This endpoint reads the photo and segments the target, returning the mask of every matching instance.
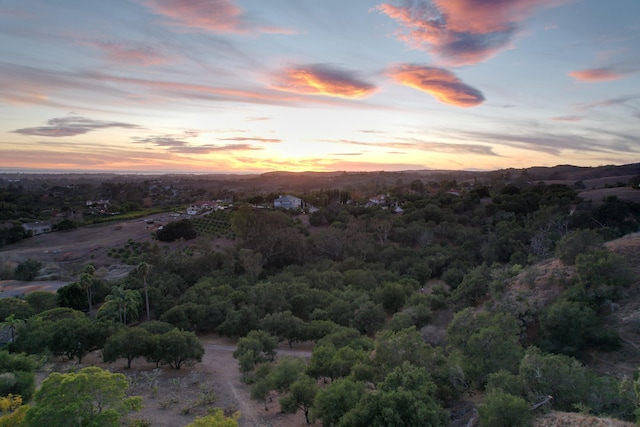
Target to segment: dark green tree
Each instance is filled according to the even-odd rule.
[[[25,402],[29,400],[35,391],[35,370],[39,366],[35,358],[22,354],[12,354],[4,350],[0,350],[0,396],[5,396],[9,394],[20,395]]]
[[[530,427],[532,424],[532,415],[530,406],[523,398],[499,391],[487,393],[484,398],[478,410],[480,423],[481,427]]]
[[[113,363],[119,358],[125,358],[127,361],[127,369],[131,369],[131,364],[134,359],[138,357],[146,356],[150,346],[150,339],[151,333],[144,329],[139,327],[123,328],[106,339],[102,353],[104,362]]]
[[[253,330],[245,337],[238,339],[237,347],[233,354],[234,358],[238,360],[240,367],[240,371],[246,374],[252,371],[256,365],[268,361],[273,361],[276,353],[277,339],[264,330]]]
[[[14,277],[16,280],[27,281],[32,281],[38,276],[39,272],[42,267],[42,263],[38,261],[31,259],[22,262],[17,265],[14,271]]]
[[[391,372],[386,380],[379,385],[379,390],[374,392],[365,394],[356,406],[340,419],[339,425],[353,427],[390,427],[411,426],[440,427],[449,425],[449,415],[435,397],[436,388],[426,371],[422,368],[405,362],[402,366],[398,366]]]
[[[55,308],[57,305],[57,297],[55,293],[48,291],[35,291],[25,295],[24,300],[32,307],[34,314],[36,314]]]
[[[311,425],[309,414],[313,407],[315,398],[319,388],[314,379],[306,375],[301,375],[294,383],[290,385],[288,395],[280,399],[281,410],[286,413],[295,413],[299,410],[302,410],[305,416],[306,424]]]
[[[314,416],[321,419],[323,427],[329,427],[337,425],[342,417],[353,408],[355,407],[365,393],[365,388],[364,383],[356,381],[350,378],[342,378],[331,382],[328,386],[322,389],[317,393],[314,404],[313,412]]]
[[[194,239],[197,235],[192,222],[188,219],[181,219],[183,220],[174,221],[167,224],[160,230],[156,231],[156,238],[161,241],[166,242],[172,242],[179,239],[189,240]]]
[[[279,341],[286,341],[291,348],[295,342],[304,340],[306,336],[305,325],[301,319],[293,315],[292,312],[287,310],[287,311],[270,314],[268,314],[259,322],[261,329],[262,329],[277,337]]]
[[[6,298],[0,298],[0,322],[4,321],[11,316],[15,319],[19,319],[23,320],[28,318],[32,316],[35,312],[29,303],[19,298],[11,297]]]
[[[578,255],[589,253],[601,247],[603,242],[602,238],[596,231],[590,230],[575,230],[563,236],[557,244],[556,249],[556,256],[565,264],[570,265],[574,265]]]
[[[178,370],[184,365],[189,365],[197,362],[201,362],[204,354],[204,348],[201,342],[193,332],[185,331],[175,329],[158,336],[158,346],[161,356],[161,362],[168,364],[173,368]]]

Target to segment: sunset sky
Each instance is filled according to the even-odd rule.
[[[253,173],[271,171],[364,171],[424,169],[485,170],[566,164],[589,166],[640,162],[640,0],[221,0],[0,0],[0,170],[27,170],[219,173]]]

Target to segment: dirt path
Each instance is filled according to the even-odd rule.
[[[279,413],[278,399],[274,398],[272,402],[266,403],[269,410],[265,411],[263,404],[250,399],[250,386],[242,382],[242,376],[237,367],[237,363],[232,354],[236,347],[235,342],[227,339],[212,336],[200,337],[206,352],[200,368],[205,368],[213,373],[214,379],[220,398],[221,408],[230,403],[236,406],[241,413],[239,423],[241,427],[299,427],[307,425],[302,414],[289,415]],[[291,349],[281,346],[278,350],[278,356],[311,357],[311,352],[309,346],[305,345]]]
[[[152,427],[177,427],[186,426],[197,416],[205,416],[208,408],[221,407],[228,416],[239,410],[241,415],[239,421],[240,427],[307,427],[304,416],[301,412],[292,415],[280,413],[277,395],[268,403],[266,412],[263,403],[250,399],[250,386],[244,383],[236,360],[232,357],[236,347],[235,341],[212,334],[200,337],[205,349],[203,360],[192,367],[185,367],[177,371],[166,367],[156,370],[154,365],[140,359],[133,360],[131,369],[125,369],[126,362],[122,359],[113,364],[102,363],[100,352],[94,352],[83,359],[82,366],[97,366],[124,374],[129,378],[131,394],[141,396],[144,402],[144,407],[141,411],[131,414],[132,419],[150,421]],[[295,356],[307,358],[311,356],[310,346],[304,344],[292,349],[285,345],[278,349],[278,356]],[[54,363],[53,370],[60,371],[80,368],[75,363]],[[212,392],[216,400],[203,403],[203,398]]]

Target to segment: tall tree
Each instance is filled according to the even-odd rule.
[[[315,397],[319,389],[314,379],[306,375],[303,375],[292,384],[288,395],[280,399],[280,404],[283,412],[288,413],[295,413],[299,410],[302,410],[305,416],[306,423],[310,425],[309,413],[314,404]]]
[[[84,272],[81,275],[79,280],[81,287],[85,290],[87,297],[89,313],[92,311],[92,285],[96,270],[92,264],[85,266]]]
[[[98,311],[98,317],[116,320],[126,325],[131,318],[136,318],[139,314],[139,307],[141,303],[140,299],[141,299],[139,292],[131,289],[125,289],[124,285],[120,285],[112,287],[111,294],[105,298],[105,302]]]
[[[147,321],[150,321],[150,311],[148,291],[148,287],[147,278],[150,271],[151,267],[147,262],[143,261],[137,265],[136,270],[138,274],[142,278],[143,282],[143,286],[145,295],[145,305],[146,309]]]

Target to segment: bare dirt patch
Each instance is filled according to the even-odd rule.
[[[266,412],[262,403],[250,399],[250,386],[244,383],[232,354],[236,347],[236,341],[212,335],[200,336],[205,349],[203,362],[176,370],[163,366],[159,369],[142,359],[133,360],[132,369],[126,369],[126,361],[122,359],[112,364],[103,364],[100,352],[95,352],[87,356],[81,365],[73,363],[54,363],[48,368],[58,371],[66,371],[87,366],[97,366],[126,375],[130,383],[130,394],[143,397],[144,409],[131,414],[130,419],[145,420],[151,422],[151,427],[178,427],[187,425],[198,416],[205,416],[209,408],[222,408],[227,415],[240,411],[239,423],[240,427],[300,427],[307,426],[303,413],[291,414],[280,413],[277,395],[268,403]],[[290,350],[287,345],[279,348],[279,356],[310,357],[310,346],[302,344]]]
[[[32,237],[0,248],[0,264],[12,268],[29,259],[41,262],[43,266],[41,271],[45,276],[33,283],[23,283],[23,286],[47,286],[40,281],[63,282],[58,287],[76,280],[86,264],[92,263],[96,267],[98,277],[106,281],[112,281],[124,277],[134,267],[122,264],[120,260],[108,256],[109,249],[120,248],[130,242],[157,244],[161,247],[177,248],[181,245],[189,245],[198,240],[181,243],[165,243],[154,240],[152,234],[160,226],[176,219],[168,214],[133,220],[92,226],[86,226],[75,230],[49,233]],[[232,246],[234,242],[227,239],[211,239],[211,247],[221,249]],[[149,223],[152,219],[154,224]]]

